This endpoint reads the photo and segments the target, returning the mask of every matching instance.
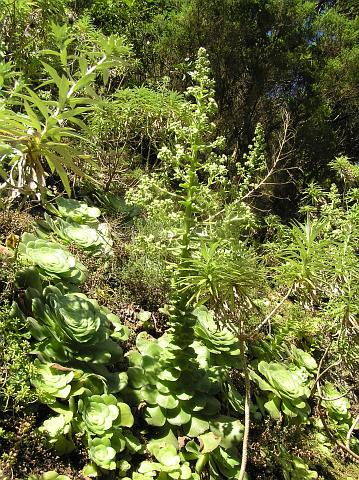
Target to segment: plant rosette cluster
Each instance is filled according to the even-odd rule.
[[[37,238],[36,236],[28,233],[24,233],[18,246],[18,256],[21,262],[27,265],[34,265],[42,277],[51,280],[67,282],[75,284],[81,284],[87,279],[87,272],[84,265],[62,245],[56,242]]]
[[[128,429],[133,426],[134,420],[130,407],[125,403],[118,400],[113,394],[104,394],[100,395],[92,395],[80,398],[78,404],[78,418],[76,428],[78,432],[85,432],[86,440],[89,450],[89,456],[92,462],[99,467],[106,470],[114,470],[117,468],[116,457],[117,453],[121,453],[127,448],[133,452],[141,450],[141,445]],[[86,469],[90,470],[90,466]]]
[[[40,237],[46,239],[52,232],[66,244],[74,244],[79,248],[93,255],[108,255],[112,253],[112,245],[113,243],[109,235],[109,228],[106,223],[94,224],[84,224],[71,221],[67,221],[60,218],[54,219],[45,213],[44,218],[46,220],[38,222],[38,228],[37,232]]]
[[[28,268],[19,272],[17,276],[17,285],[24,291],[12,312],[27,322],[31,334],[37,341],[33,352],[38,355],[31,381],[41,402],[47,404],[57,415],[46,419],[39,429],[60,455],[74,451],[73,435],[79,436],[88,448],[91,463],[84,468],[84,475],[101,475],[101,471],[121,469],[125,472],[127,467],[126,458],[130,459],[131,454],[142,449],[140,442],[128,429],[132,427],[134,420],[130,407],[116,396],[127,384],[127,372],[108,370],[109,366],[123,360],[123,352],[118,342],[128,340],[128,330],[112,312],[77,290],[77,285],[86,279],[84,267],[63,245],[25,233],[18,249],[20,259]],[[56,219],[70,224],[76,229],[87,228],[91,230],[100,228],[97,220],[101,211],[82,202],[58,199],[58,213],[67,219]],[[54,234],[64,239],[58,230],[54,229]],[[122,454],[121,460],[116,458],[118,453]],[[97,249],[92,249],[89,253],[94,254]]]
[[[198,362],[195,370],[190,372],[183,370],[181,365],[176,363],[178,359],[173,353],[173,339],[172,334],[168,333],[156,340],[150,337],[144,332],[138,335],[136,343],[138,351],[128,352],[129,366],[128,371],[129,385],[121,392],[126,400],[134,405],[143,405],[144,418],[149,425],[157,428],[156,441],[169,443],[178,448],[178,436],[183,435],[194,438],[207,432],[211,432],[218,436],[221,449],[235,449],[241,441],[243,436],[243,425],[237,418],[220,415],[220,403],[215,396],[219,391],[220,382],[215,368],[211,367],[211,352],[200,341],[196,340],[192,347]],[[142,471],[146,475],[157,470],[145,464],[149,471]]]
[[[250,376],[257,384],[261,392],[256,395],[257,403],[263,414],[265,409],[273,419],[280,420],[284,414],[288,422],[294,422],[304,423],[308,422],[308,416],[311,410],[308,401],[310,394],[310,385],[308,372],[303,368],[299,368],[294,365],[287,366],[281,363],[262,361],[257,364],[257,371],[263,376],[261,376],[253,370],[250,371]],[[263,392],[268,392],[267,397],[263,399]]]
[[[122,350],[116,341],[120,340],[125,341],[128,337],[128,329],[122,325],[118,317],[104,307],[100,307],[96,301],[81,293],[65,293],[64,287],[59,284],[55,286],[47,286],[42,293],[33,288],[26,289],[25,296],[31,304],[31,315],[27,320],[32,335],[38,340],[37,351],[46,361],[67,362],[74,360],[99,364],[110,364],[122,359]]]
[[[111,255],[113,242],[110,236],[109,224],[102,222],[101,224],[98,220],[102,212],[96,207],[92,207],[83,202],[73,199],[67,199],[62,197],[55,200],[57,206],[49,203],[46,209],[58,217],[56,219],[45,213],[43,220],[37,222],[38,226],[37,232],[40,237],[46,239],[51,233],[59,238],[66,244],[73,244],[92,255]]]
[[[212,383],[199,367],[193,373],[195,377],[190,377],[182,371],[181,365],[177,363],[176,358],[171,351],[171,334],[166,334],[156,340],[144,332],[139,334],[136,341],[137,351],[128,352],[129,367],[127,372],[129,380],[129,386],[124,393],[128,395],[128,400],[135,404],[145,403],[144,418],[149,425],[166,429],[182,427],[186,435],[197,436],[208,429],[208,418],[218,413],[221,404],[213,395],[219,391],[218,385]]]
[[[151,454],[155,457],[156,461],[142,461],[136,473],[141,475],[144,480],[158,478],[165,480],[169,479],[180,480],[199,480],[199,476],[193,473],[188,462],[184,461],[182,456],[178,453],[176,448],[172,445],[163,446],[153,443],[154,444],[149,444],[148,449]]]
[[[347,442],[348,434],[353,422],[351,413],[350,412],[350,402],[332,383],[326,382],[322,389],[322,393],[325,399],[322,403],[327,410],[329,423],[332,429],[343,442]],[[350,446],[355,453],[359,453],[359,441],[354,434],[350,438]],[[358,430],[359,426],[357,425],[353,428],[353,433]]]
[[[208,471],[211,479],[216,480],[220,480],[224,478],[233,479],[237,478],[240,461],[237,449],[235,447],[236,442],[230,434],[226,439],[225,431],[231,431],[232,426],[231,421],[225,422],[223,417],[221,421],[213,422],[213,428],[216,432],[211,431],[197,437],[196,440],[190,440],[180,449],[172,444],[168,444],[166,440],[151,440],[147,446],[147,450],[153,457],[152,461],[146,460],[141,463],[138,468],[132,475],[132,480],[151,480],[155,478],[163,480],[177,479],[182,480],[199,480],[204,471]],[[127,476],[124,480],[131,480]],[[194,462],[194,468],[190,465]]]
[[[94,224],[98,223],[98,219],[101,215],[101,212],[99,208],[90,206],[85,202],[67,198],[61,197],[55,200],[57,207],[51,204],[47,204],[47,209],[51,213],[64,219],[67,221],[73,222],[81,224]]]
[[[70,479],[67,475],[63,475],[59,474],[55,471],[48,471],[39,476],[35,475],[32,475],[27,478],[27,480],[70,480]]]
[[[282,448],[281,451],[281,463],[283,470],[284,480],[314,480],[318,478],[318,474],[316,471],[310,470],[307,464],[299,457],[290,454]]]
[[[43,363],[36,359],[35,364],[36,369],[32,381],[39,394],[41,401],[47,404],[58,415],[45,420],[39,430],[46,435],[50,444],[54,446],[59,454],[70,453],[75,447],[73,440],[73,434],[79,434],[89,449],[89,457],[93,463],[86,467],[88,471],[96,471],[97,466],[106,470],[113,470],[118,467],[114,457],[126,449],[132,452],[137,452],[142,448],[140,442],[133,436],[129,430],[122,430],[133,427],[134,419],[130,407],[112,394],[103,393],[107,388],[105,379],[98,375],[84,373],[83,371],[64,367],[58,364]]]
[[[204,305],[195,309],[193,313],[197,320],[194,329],[195,336],[206,348],[210,354],[212,364],[229,368],[231,367],[239,369],[240,364],[240,343],[237,337],[224,326],[215,322],[214,317],[214,313],[208,310]]]
[[[195,460],[195,472],[200,475],[208,468],[210,478],[214,480],[219,480],[223,478],[233,479],[237,478],[238,473],[240,466],[240,457],[231,433],[227,436],[226,432],[231,432],[232,422],[227,420],[226,425],[226,417],[221,417],[220,421],[214,422],[211,426],[212,431],[199,436],[196,440],[190,440],[186,445],[182,454],[185,459],[190,460]],[[249,478],[245,475],[245,479]]]

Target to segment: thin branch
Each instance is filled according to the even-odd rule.
[[[277,166],[283,159],[283,150],[285,146],[289,140],[288,129],[289,131],[289,115],[287,112],[284,119],[284,123],[283,132],[279,144],[278,150],[274,160],[272,164],[265,177],[251,190],[244,195],[240,200],[243,201],[249,197],[253,195],[254,192],[258,190],[262,187],[268,184],[268,181],[277,170]]]
[[[346,439],[346,446],[349,450],[350,446],[350,439],[353,432],[356,426],[359,422],[359,415],[358,415],[353,422],[353,423],[348,432]]]
[[[292,292],[293,290],[293,286],[291,286],[286,294],[282,299],[275,307],[255,329],[256,332],[260,330],[261,330],[262,327],[267,324],[279,309],[288,298]]]

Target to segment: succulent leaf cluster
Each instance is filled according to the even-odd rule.
[[[283,448],[282,451],[281,462],[283,466],[283,474],[285,480],[314,480],[318,478],[318,474],[315,470],[310,470],[307,464],[299,457],[292,455],[288,454]]]
[[[268,412],[273,419],[281,419],[282,413],[289,419],[296,419],[300,422],[307,422],[310,411],[310,407],[308,403],[308,399],[310,395],[310,391],[308,379],[308,374],[293,365],[291,368],[281,363],[273,362],[267,362],[263,360],[258,363],[257,369],[261,376],[252,370],[251,375],[252,379],[255,380],[261,391],[269,392],[267,400],[263,402],[259,401]]]
[[[96,223],[98,218],[102,214],[99,208],[90,206],[85,202],[73,199],[61,197],[55,200],[57,207],[53,205],[48,205],[48,210],[52,213],[68,221],[75,222],[81,224],[87,224]]]
[[[118,342],[128,340],[128,330],[111,311],[79,291],[76,284],[82,283],[86,278],[85,267],[62,245],[49,239],[46,233],[52,230],[54,235],[66,243],[75,243],[92,254],[109,252],[110,244],[105,225],[96,222],[101,212],[96,208],[75,200],[57,199],[57,209],[52,208],[59,218],[53,220],[47,213],[38,233],[44,238],[38,238],[34,235],[24,234],[18,250],[20,260],[27,268],[17,274],[17,286],[23,290],[22,298],[13,308],[13,314],[26,321],[33,337],[37,342],[33,353],[37,354],[32,382],[41,401],[49,406],[56,414],[43,422],[39,429],[59,454],[71,453],[75,447],[73,435],[78,435],[88,448],[90,462],[84,469],[84,475],[100,475],[99,470],[114,470],[121,464],[116,455],[126,450],[134,453],[142,449],[140,442],[129,430],[134,421],[130,407],[116,396],[127,384],[127,373],[123,371],[110,371],[108,367],[123,360],[123,352]],[[122,459],[122,468],[126,470]]]
[[[239,364],[240,347],[240,343],[237,336],[233,332],[229,331],[227,327],[221,324],[216,323],[214,319],[214,313],[210,311],[202,305],[193,312],[197,319],[194,329],[195,336],[201,341],[211,354],[213,361],[215,365],[232,366],[238,368]]]
[[[144,333],[138,335],[136,345],[139,352],[131,352],[128,356],[130,366],[128,370],[129,384],[131,388],[127,391],[128,396],[138,403],[145,402],[144,416],[147,423],[152,426],[168,428],[174,428],[182,426],[187,436],[196,436],[209,429],[208,419],[217,414],[221,405],[214,395],[219,391],[219,386],[211,381],[201,368],[197,365],[195,370],[189,375],[188,371],[184,370],[171,350],[171,335],[166,334],[157,341]]]
[[[32,297],[31,304],[32,315],[28,319],[30,330],[34,337],[40,342],[36,350],[48,361],[67,362],[74,360],[103,364],[113,363],[122,358],[122,348],[111,339],[112,329],[116,329],[116,337],[122,336],[121,340],[126,340],[128,335],[127,329],[123,327],[119,319],[105,307],[100,307],[96,301],[81,293],[64,293],[64,287],[59,284],[55,286],[47,286],[40,295],[35,289],[28,290],[28,297]]]
[[[62,281],[77,284],[83,283],[87,277],[87,272],[85,267],[79,260],[60,244],[56,242],[38,238],[34,235],[28,233],[24,233],[18,247],[18,254],[21,261],[26,264],[35,266],[42,277],[50,279],[54,281]]]
[[[74,244],[79,248],[87,252],[94,254],[110,254],[112,250],[111,249],[113,243],[109,235],[109,229],[107,224],[105,223],[96,224],[80,223],[73,221],[68,221],[61,218],[52,218],[45,212],[44,221],[38,222],[39,228],[38,233],[42,238],[46,238],[51,231],[66,244]]]
[[[55,471],[49,471],[44,473],[40,476],[34,475],[29,476],[27,480],[70,480],[70,479],[67,475],[63,475],[59,474]]]

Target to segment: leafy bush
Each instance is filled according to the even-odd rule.
[[[17,103],[20,107],[20,111],[11,109],[11,101],[0,109],[0,174],[4,181],[1,188],[10,190],[11,196],[38,194],[45,200],[47,193],[47,168],[52,173],[56,172],[69,196],[71,191],[67,169],[81,176],[85,173],[76,165],[76,161],[84,157],[84,153],[73,144],[73,140],[81,138],[76,131],[78,126],[85,132],[86,126],[80,116],[92,109],[90,95],[78,97],[78,92],[88,92],[99,74],[106,80],[108,70],[117,65],[129,55],[129,50],[118,37],[101,38],[99,46],[87,56],[72,55],[71,64],[69,60],[70,53],[68,48],[74,39],[68,32],[65,26],[53,26],[55,36],[61,40],[59,50],[46,49],[44,53],[61,61],[58,70],[48,63],[41,62],[49,79],[44,83],[53,85],[57,91],[55,99],[47,100],[40,98],[36,92],[28,87],[16,94]],[[54,95],[51,90],[46,93],[50,98]],[[73,66],[77,67],[75,72]]]
[[[30,335],[26,327],[21,319],[12,317],[10,306],[3,305],[0,311],[0,378],[1,376],[0,401],[1,407],[3,411],[10,410],[17,410],[25,408],[29,404],[37,400],[37,395],[32,391],[30,380],[35,368],[30,357],[31,352]]]

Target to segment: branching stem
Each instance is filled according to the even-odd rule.
[[[255,329],[255,331],[257,331],[261,330],[262,327],[267,324],[288,298],[291,294],[293,291],[293,286],[291,286],[286,294],[282,299],[275,307]]]

